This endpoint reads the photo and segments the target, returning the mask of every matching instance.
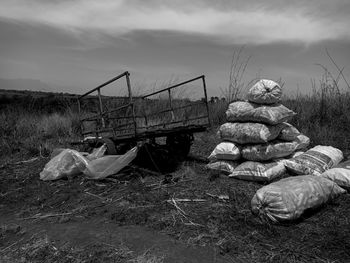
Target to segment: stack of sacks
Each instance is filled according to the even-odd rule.
[[[248,92],[248,101],[240,101],[231,103],[226,113],[227,122],[221,126],[218,133],[222,141],[226,142],[231,142],[231,148],[235,147],[237,154],[229,161],[230,168],[226,171],[230,176],[242,179],[257,181],[269,181],[281,175],[286,171],[283,161],[279,159],[295,154],[299,150],[306,148],[309,143],[309,138],[302,134],[293,126],[286,122],[297,114],[280,103],[282,92],[281,88],[276,82],[264,79],[257,82]],[[211,163],[207,164],[209,169],[221,169],[223,163],[227,164],[226,159],[221,159],[216,155],[220,143],[209,157]],[[239,159],[241,164],[237,165]]]

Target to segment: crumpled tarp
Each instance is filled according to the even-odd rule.
[[[70,149],[64,149],[50,160],[45,166],[43,170],[40,174],[40,179],[45,181],[50,180],[56,180],[65,177],[73,176],[82,173],[90,179],[102,179],[117,173],[135,159],[139,147],[134,147],[123,155],[111,155],[103,156],[105,149],[101,148],[97,149],[92,153],[86,157],[80,152]]]

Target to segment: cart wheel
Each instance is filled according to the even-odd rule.
[[[106,153],[104,154],[112,155],[116,155],[117,153],[116,148],[114,143],[111,139],[107,138],[103,138],[101,139],[100,139],[96,142],[95,147],[96,149],[96,147],[100,147],[104,144],[106,144],[107,148]]]
[[[194,138],[193,139],[193,134],[184,133],[182,134],[171,135],[166,138],[166,144],[169,150],[175,154],[181,157],[185,157],[187,156],[189,152]]]

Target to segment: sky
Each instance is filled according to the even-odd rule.
[[[311,92],[311,79],[319,80],[323,72],[321,67],[316,64],[327,66],[332,73],[336,75],[336,69],[327,56],[325,51],[326,47],[340,68],[345,67],[343,73],[350,78],[350,0],[344,0],[273,0],[269,1],[253,0],[191,0],[50,0],[0,0],[0,78],[11,79],[36,79],[52,85],[53,92],[58,86],[72,93],[82,93],[127,70],[131,73],[132,85],[142,91],[152,86],[184,80],[204,74],[206,77],[209,96],[222,96],[222,90],[228,87],[230,66],[232,54],[244,46],[241,57],[242,61],[250,57],[243,81],[247,83],[253,78],[283,79],[285,93],[290,94]]]

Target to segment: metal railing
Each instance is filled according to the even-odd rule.
[[[151,116],[169,112],[173,115],[175,111],[202,104],[203,106],[205,103],[206,114],[199,116],[186,119],[187,122],[198,119],[206,119],[209,127],[210,125],[210,119],[205,77],[204,75],[194,78],[143,96],[136,98],[143,101],[147,100],[152,96],[162,93],[167,92],[168,96],[169,107],[166,108],[153,113],[141,115],[136,115],[135,110],[135,98],[133,98],[130,82],[130,73],[127,71],[109,80],[95,88],[78,97],[78,104],[81,126],[83,136],[88,134],[95,135],[97,139],[101,133],[110,133],[109,137],[116,137],[120,134],[125,134],[122,136],[128,136],[136,138],[138,137],[138,129],[147,129],[157,127],[164,127],[167,125],[184,123],[185,120],[178,120],[152,125],[148,125],[148,120]],[[128,103],[119,107],[109,110],[103,110],[104,107],[101,93],[101,89],[110,84],[122,78],[125,77],[128,91]],[[190,103],[188,105],[176,106],[173,105],[172,90],[179,87],[198,80],[202,80],[202,83],[204,99],[203,100]],[[82,117],[82,100],[86,98],[94,92],[97,92],[98,104],[98,114],[86,117]],[[83,122],[96,122],[97,128],[93,130],[87,131],[84,130]],[[123,110],[126,110],[132,116],[118,116],[114,117],[110,115]],[[111,127],[107,127],[110,120],[119,120],[117,121],[127,120],[121,124],[115,124]],[[144,119],[146,125],[137,127],[137,119]],[[129,129],[132,125],[132,130]]]

